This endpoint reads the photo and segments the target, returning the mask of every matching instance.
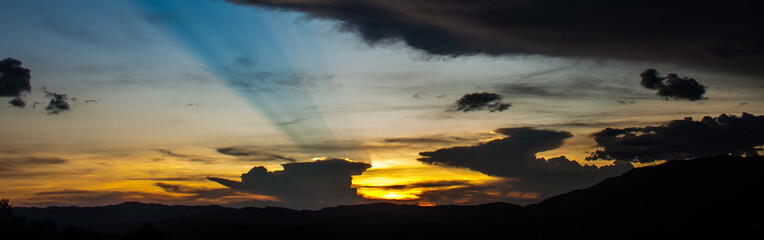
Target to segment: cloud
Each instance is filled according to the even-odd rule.
[[[361,174],[372,166],[368,163],[356,162],[343,159],[326,159],[309,162],[288,163],[282,164],[283,170],[269,172],[266,168],[261,166],[255,167],[241,176],[241,181],[234,181],[222,178],[210,177],[208,179],[219,183],[232,189],[263,195],[272,196],[279,199],[278,205],[293,208],[303,208],[312,209],[343,204],[356,204],[362,200],[357,194],[356,189],[351,187],[352,176]]]
[[[20,108],[24,108],[26,105],[26,101],[19,97],[15,97],[17,98],[14,98],[8,103],[12,105],[12,106]]]
[[[461,180],[442,180],[438,181],[427,181],[411,183],[407,184],[389,185],[375,185],[371,186],[367,185],[356,185],[356,187],[363,188],[371,188],[391,190],[396,189],[402,189],[423,188],[446,187],[451,187],[466,186],[470,185],[469,181]]]
[[[758,155],[757,151],[761,150],[760,146],[764,144],[764,116],[756,116],[744,112],[740,117],[723,114],[714,118],[706,116],[699,121],[695,121],[689,117],[682,120],[675,120],[661,126],[633,127],[618,129],[608,128],[593,134],[594,139],[601,150],[597,150],[586,159],[592,160],[599,159],[639,162],[652,162],[658,160],[671,160],[731,154],[738,155]]]
[[[232,203],[250,200],[257,197],[246,194],[242,194],[226,189],[209,189],[192,187],[180,185],[167,185],[161,184],[156,186],[169,191],[162,192],[122,191],[98,190],[68,190],[40,192],[36,193],[34,198],[20,200],[24,206],[37,206],[41,207],[54,206],[102,206],[126,202],[137,201],[147,203],[157,203],[179,205],[206,205],[226,203]]]
[[[6,58],[0,61],[0,97],[16,97],[8,103],[15,107],[24,108],[26,103],[21,97],[22,92],[31,92],[31,77],[30,70],[21,66],[22,62],[16,59],[10,58]]]
[[[66,159],[54,157],[45,158],[41,157],[36,157],[20,156],[18,157],[4,157],[0,158],[0,172],[15,172],[24,171],[28,169],[33,168],[40,166],[49,165],[65,164],[68,162]]]
[[[218,199],[227,198],[239,195],[237,192],[229,188],[220,188],[214,189],[202,187],[191,186],[179,184],[172,184],[160,182],[156,182],[154,185],[161,188],[166,192],[171,193],[189,194],[192,196],[185,197],[189,200],[198,200],[205,199],[214,200]]]
[[[646,88],[659,91],[655,94],[665,98],[681,99],[693,101],[704,99],[703,95],[706,93],[705,86],[700,84],[694,79],[685,77],[681,79],[677,74],[671,73],[667,74],[665,77],[661,77],[655,69],[648,69],[640,74],[641,78],[641,85]]]
[[[238,192],[232,189],[226,188],[209,188],[177,184],[171,184],[158,182],[153,185],[165,191],[162,192],[124,191],[102,190],[83,190],[75,189],[55,191],[36,192],[34,198],[19,200],[26,206],[38,206],[42,207],[53,206],[69,206],[73,205],[82,206],[101,206],[131,201],[137,201],[147,203],[156,203],[182,205],[197,205],[228,204],[246,201],[258,201],[265,202],[272,199],[270,197]]]
[[[513,182],[505,180],[488,184],[474,185],[466,185],[454,188],[442,190],[428,190],[421,193],[419,202],[424,202],[437,203],[438,205],[459,204],[468,204],[473,205],[500,202],[509,202],[517,204],[525,204],[534,203],[543,199],[539,192],[525,192],[519,191],[513,186]]]
[[[604,0],[570,1],[562,0],[541,0],[535,1],[503,0],[453,1],[427,0],[414,1],[362,0],[351,1],[335,0],[297,1],[292,0],[226,0],[232,3],[281,10],[302,12],[313,18],[338,21],[342,30],[355,33],[370,45],[400,42],[429,54],[448,56],[474,55],[535,54],[558,56],[606,57],[627,59],[699,63],[711,66],[719,65],[719,60],[729,61],[723,67],[740,68],[762,74],[762,69],[756,69],[762,62],[764,32],[758,23],[764,20],[754,2],[739,0],[728,1],[721,3],[714,1],[691,1],[669,2],[654,0],[628,0],[615,2]],[[735,66],[736,60],[746,62],[745,66]]]
[[[447,111],[462,112],[477,111],[487,109],[491,112],[499,112],[507,110],[508,108],[512,106],[510,103],[501,102],[502,96],[496,93],[480,92],[472,93],[466,94],[456,101],[452,107]]]
[[[226,147],[216,149],[219,153],[232,156],[243,158],[247,160],[256,161],[271,161],[275,160],[278,161],[297,162],[296,159],[283,156],[275,154],[263,152],[249,147]]]
[[[30,70],[21,66],[22,62],[16,59],[10,58],[6,58],[0,61],[0,96],[5,97],[19,97],[22,92],[31,92],[31,77]]]
[[[59,114],[62,112],[71,110],[68,97],[66,94],[61,94],[54,92],[50,91],[45,87],[43,85],[42,90],[45,94],[46,97],[50,97],[51,99],[49,103],[46,107],[46,111],[50,114]]]
[[[541,200],[540,194],[536,192],[519,192],[513,185],[514,181],[506,179],[498,180],[485,183],[476,184],[463,180],[455,180],[425,181],[406,184],[374,186],[356,185],[359,189],[381,189],[394,191],[417,190],[421,190],[416,199],[411,199],[391,200],[398,203],[411,204],[433,203],[439,205],[466,204],[473,205],[500,202],[511,202],[517,204],[525,204],[537,202]]]
[[[385,143],[391,143],[414,144],[424,144],[445,143],[451,143],[465,141],[469,139],[461,137],[453,136],[448,136],[436,135],[434,136],[412,137],[383,138],[385,139],[381,140]]]
[[[153,149],[156,151],[166,156],[183,159],[194,162],[208,163],[212,163],[214,161],[210,159],[202,156],[183,154],[178,153],[165,149]]]
[[[441,149],[429,152],[421,152],[418,161],[428,164],[449,167],[466,168],[486,174],[518,180],[512,183],[512,191],[537,193],[542,197],[546,197],[575,189],[589,186],[607,177],[622,173],[631,168],[631,165],[618,163],[611,166],[597,167],[589,165],[584,166],[563,156],[549,159],[537,158],[536,153],[560,148],[565,140],[573,136],[571,133],[562,131],[540,130],[529,128],[504,128],[493,131],[509,137],[503,138],[471,146],[461,146]]]

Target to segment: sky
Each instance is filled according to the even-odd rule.
[[[634,168],[674,160],[717,155],[759,155],[764,144],[764,79],[761,16],[744,3],[637,1],[616,2],[593,0],[574,3],[559,0],[527,1],[458,1],[228,0],[128,0],[102,1],[6,0],[0,10],[0,145],[0,196],[19,206],[98,206],[130,201],[193,205],[276,206],[306,209],[381,201],[420,205],[477,204],[501,201],[525,205],[590,185]]]

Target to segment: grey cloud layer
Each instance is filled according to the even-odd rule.
[[[588,159],[605,159],[622,161],[645,162],[652,162],[658,160],[670,160],[731,154],[740,155],[757,155],[761,145],[764,145],[764,116],[744,113],[740,117],[723,114],[717,117],[706,116],[699,121],[695,121],[691,118],[686,118],[682,120],[675,120],[660,126],[633,127],[618,129],[608,128],[593,134],[594,139],[602,149],[593,153]]]
[[[311,17],[340,21],[342,29],[356,33],[370,45],[396,41],[431,54],[451,56],[482,54],[494,55],[513,54],[538,54],[558,56],[585,56],[678,62],[740,70],[760,74],[764,73],[759,67],[762,62],[764,31],[758,23],[764,21],[764,15],[753,1],[738,0],[726,1],[688,1],[629,0],[623,1],[591,0],[579,1],[551,0],[528,1],[518,0],[475,0],[471,1],[451,0],[388,1],[378,0],[227,0],[231,3],[307,13]]]

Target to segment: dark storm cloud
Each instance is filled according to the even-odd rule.
[[[251,193],[276,197],[281,201],[277,205],[295,208],[315,208],[343,204],[354,204],[362,200],[357,194],[356,189],[351,187],[352,176],[361,174],[372,166],[367,163],[349,161],[342,159],[328,159],[309,162],[303,162],[282,164],[283,170],[270,172],[264,167],[260,166],[252,168],[249,172],[242,174],[240,182],[226,179],[211,177],[209,179],[235,190],[246,191]]]
[[[549,159],[537,158],[536,153],[559,148],[565,140],[573,136],[571,133],[562,131],[540,130],[529,128],[504,128],[493,131],[509,137],[471,146],[463,146],[440,149],[432,152],[422,152],[418,160],[424,163],[448,167],[466,168],[490,175],[516,179],[513,186],[514,191],[539,193],[543,198],[566,191],[591,185],[605,178],[619,174],[631,168],[631,164],[619,164],[598,168],[590,165],[584,166],[563,156]]]
[[[723,114],[714,118],[706,116],[699,121],[695,121],[691,118],[686,118],[682,120],[675,120],[660,126],[633,127],[618,129],[608,128],[593,134],[594,139],[602,149],[593,153],[588,159],[602,159],[639,162],[652,162],[658,160],[671,160],[731,154],[738,155],[758,155],[757,151],[761,150],[760,146],[764,144],[764,116],[756,116],[744,112],[740,117]]]
[[[16,97],[9,102],[12,106],[22,108],[26,107],[26,102],[21,97],[22,92],[31,92],[31,77],[30,70],[21,66],[22,62],[16,59],[11,58],[0,60],[0,97]]]
[[[508,108],[512,106],[510,103],[505,103],[501,101],[504,98],[500,95],[495,93],[481,92],[477,92],[466,94],[458,99],[448,111],[463,112],[477,111],[486,109],[490,112],[498,112],[507,110]]]
[[[655,94],[665,98],[681,99],[693,101],[704,99],[703,95],[706,93],[705,86],[700,84],[694,79],[685,77],[681,78],[676,74],[670,73],[663,77],[659,76],[659,73],[654,69],[648,69],[640,74],[641,78],[641,85],[646,88],[659,91]]]
[[[239,157],[244,158],[248,160],[259,161],[270,161],[274,160],[281,161],[293,162],[297,162],[296,159],[283,156],[275,154],[263,152],[253,148],[247,147],[227,147],[215,149],[220,153],[227,155]]]
[[[302,12],[313,18],[338,20],[342,30],[356,33],[370,45],[399,41],[430,54],[452,56],[482,54],[492,55],[515,54],[538,54],[558,56],[585,56],[681,62],[692,64],[719,65],[719,60],[727,61],[721,67],[733,68],[762,73],[759,68],[764,50],[764,31],[758,23],[764,21],[764,17],[754,1],[739,0],[725,1],[688,1],[630,0],[620,1],[598,0],[573,1],[559,0],[489,0],[461,1],[421,0],[417,1],[359,0],[226,0],[232,3],[282,10]]]
[[[31,71],[21,66],[22,62],[16,59],[10,58],[6,58],[0,61],[0,97],[19,97],[22,92],[31,92]]]

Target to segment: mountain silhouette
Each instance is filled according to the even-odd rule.
[[[479,239],[490,238],[539,239],[580,238],[597,239],[654,239],[715,237],[729,239],[763,239],[764,199],[764,157],[719,157],[671,161],[660,165],[637,168],[618,176],[607,179],[593,186],[552,197],[534,205],[522,206],[505,203],[496,203],[472,206],[446,206],[424,207],[386,203],[331,207],[315,211],[270,207],[237,209],[218,206],[172,206],[131,202],[101,207],[72,207],[14,208],[13,213],[32,219],[48,219],[59,224],[82,226],[95,232],[121,234],[150,225],[149,230],[162,232],[174,239],[299,239],[325,237],[334,239],[435,238],[455,239],[460,238]]]

